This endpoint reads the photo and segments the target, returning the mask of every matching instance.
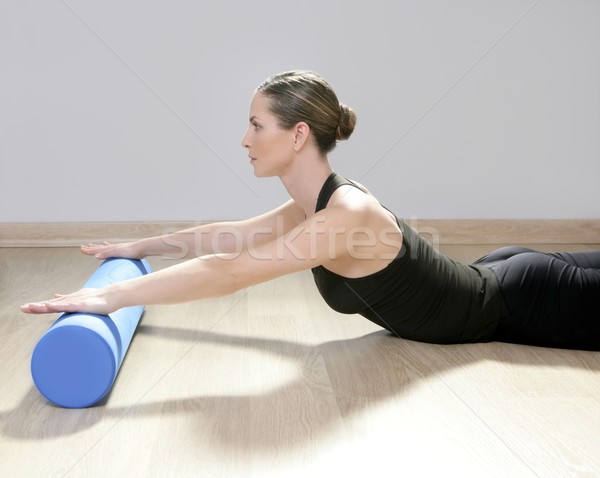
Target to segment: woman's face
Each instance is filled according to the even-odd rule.
[[[249,128],[242,140],[242,146],[247,149],[254,169],[255,175],[259,177],[278,176],[282,175],[293,156],[295,137],[293,131],[280,128],[277,118],[268,110],[269,98],[259,92],[252,99],[249,118]]]

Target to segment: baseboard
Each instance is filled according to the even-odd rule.
[[[90,242],[125,242],[173,232],[202,224],[201,222],[193,222],[188,222],[77,222],[37,223],[0,223],[0,247],[71,247]]]
[[[425,238],[437,244],[600,244],[600,220],[429,220],[413,219],[406,221],[418,230]],[[73,247],[83,243],[105,241],[114,242],[131,241],[141,238],[164,234],[202,224],[202,222],[176,222],[86,223],[0,223],[0,247]]]
[[[413,220],[408,222],[425,237],[429,235],[431,240],[440,244],[568,244],[600,244],[600,220]]]

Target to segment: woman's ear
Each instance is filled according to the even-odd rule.
[[[310,133],[310,128],[306,122],[300,122],[295,125],[294,130],[294,151],[298,152],[303,148],[307,141]]]

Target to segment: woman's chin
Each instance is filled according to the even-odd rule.
[[[259,168],[257,168],[255,164],[253,164],[254,168],[254,173],[255,177],[264,178],[278,176],[272,171],[266,171],[262,170]]]

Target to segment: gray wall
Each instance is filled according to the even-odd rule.
[[[255,179],[240,141],[244,133],[253,89],[268,75],[295,67],[321,72],[334,86],[341,100],[357,109],[359,123],[350,141],[340,144],[330,158],[335,170],[368,186],[384,204],[401,216],[427,218],[600,218],[600,1],[496,1],[327,1],[323,0],[228,2],[175,1],[33,1],[2,0],[0,7],[0,221],[128,221],[237,219],[260,213],[288,199],[278,179]]]

